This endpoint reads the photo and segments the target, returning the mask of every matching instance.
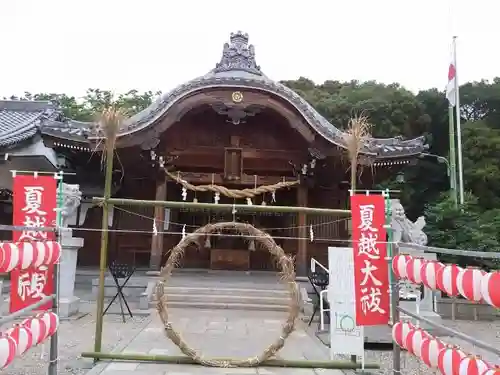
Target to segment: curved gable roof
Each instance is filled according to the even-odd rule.
[[[119,137],[132,134],[149,127],[178,102],[191,93],[208,88],[219,88],[224,87],[257,89],[279,97],[291,104],[303,117],[316,132],[331,143],[346,148],[344,132],[332,124],[304,99],[294,91],[281,83],[268,78],[256,63],[254,46],[250,44],[248,35],[239,31],[230,34],[230,42],[224,44],[221,60],[212,70],[205,75],[189,81],[164,94],[149,107],[126,120]],[[391,157],[406,156],[418,154],[425,150],[427,146],[423,137],[408,140],[404,140],[400,137],[386,139],[371,139],[366,141],[362,152],[379,157]]]

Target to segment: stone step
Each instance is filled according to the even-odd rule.
[[[272,298],[288,298],[288,292],[283,289],[263,289],[241,288],[210,287],[165,287],[165,293],[170,296],[179,295],[192,295],[190,294],[200,295],[233,296],[242,296]]]
[[[286,295],[282,297],[271,297],[254,295],[236,294],[231,295],[229,294],[222,295],[214,294],[171,294],[167,293],[167,301],[177,302],[210,303],[233,304],[239,304],[276,305],[287,305],[289,300]]]
[[[240,303],[231,303],[209,302],[200,302],[172,301],[168,301],[168,308],[188,308],[211,309],[219,309],[242,310],[265,311],[288,311],[288,305],[274,305],[262,304]],[[155,302],[151,302],[150,305],[151,308],[155,308],[156,306]]]

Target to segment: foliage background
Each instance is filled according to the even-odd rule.
[[[412,219],[424,214],[428,223],[425,230],[429,237],[429,245],[441,247],[500,251],[500,77],[490,82],[486,81],[466,83],[460,87],[460,95],[465,188],[467,192],[465,205],[457,210],[447,195],[449,184],[445,165],[432,158],[419,159],[416,165],[407,167],[404,171],[405,183],[397,186],[401,193],[401,199],[408,216]],[[372,132],[375,137],[389,137],[400,135],[408,138],[425,135],[430,146],[429,153],[448,157],[449,148],[448,127],[448,104],[443,92],[436,89],[425,90],[415,94],[395,83],[387,85],[373,81],[363,82],[353,81],[348,82],[330,81],[318,85],[306,78],[302,77],[296,80],[282,82],[301,95],[331,122],[340,128],[345,128],[353,114],[362,113],[368,117],[373,125]],[[67,117],[77,120],[89,121],[106,106],[115,104],[133,114],[147,107],[161,92],[140,92],[133,90],[116,96],[110,91],[90,88],[82,99],[63,94],[43,93],[34,94],[26,93],[22,98],[10,97],[14,99],[39,100],[51,100],[59,103]],[[381,185],[385,187],[396,186],[394,175],[390,180],[384,181]]]

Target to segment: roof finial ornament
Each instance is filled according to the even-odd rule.
[[[249,39],[248,34],[241,31],[238,31],[230,34],[230,43],[224,43],[223,52],[221,60],[216,66],[213,71],[214,73],[231,71],[246,71],[246,72],[258,75],[262,75],[261,69],[256,63],[254,46],[248,44]]]

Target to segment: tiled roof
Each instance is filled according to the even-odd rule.
[[[54,104],[48,101],[0,100],[0,147],[9,147],[32,137],[39,132],[57,138],[70,140],[74,142],[88,142],[87,137],[91,128],[91,124],[84,122],[76,121],[64,118],[61,110]]]
[[[59,114],[55,107],[50,102],[44,101],[2,101],[0,103],[0,146],[9,146],[30,138],[36,134],[41,124],[45,121],[52,118],[56,119]]]

